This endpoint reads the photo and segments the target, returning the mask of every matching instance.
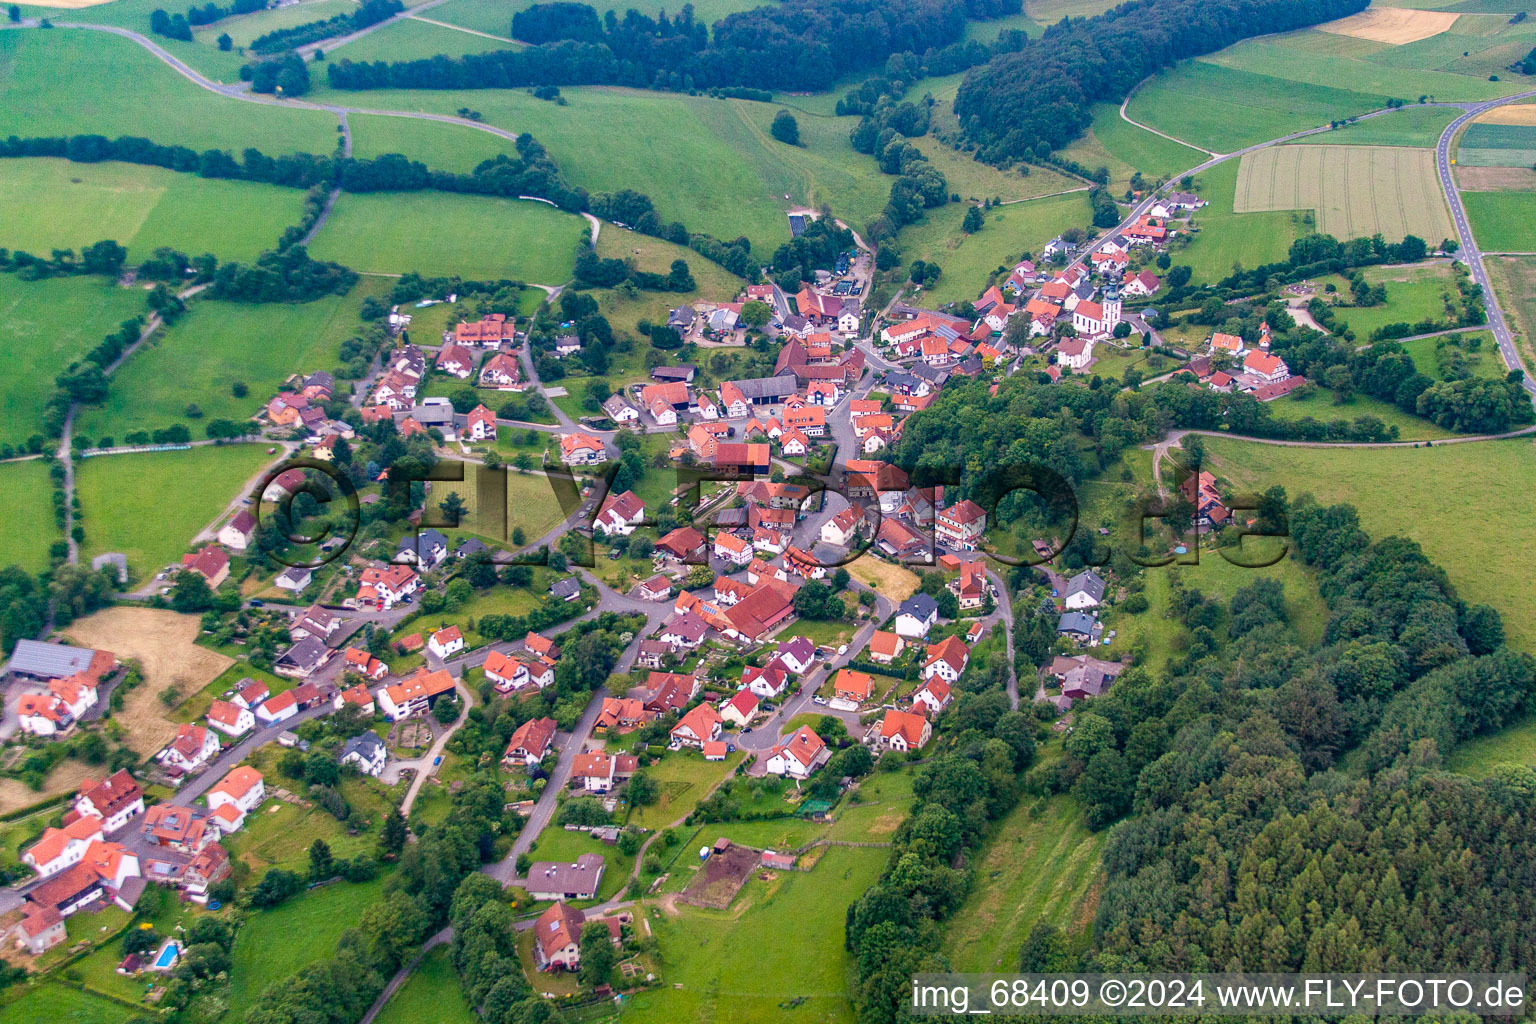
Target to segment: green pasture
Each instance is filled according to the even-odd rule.
[[[1363,416],[1374,416],[1388,428],[1397,427],[1399,440],[1439,440],[1456,436],[1453,432],[1440,427],[1430,421],[1404,411],[1394,404],[1357,392],[1342,404],[1336,402],[1334,392],[1316,383],[1303,394],[1293,393],[1273,400],[1266,405],[1275,419],[1295,422],[1309,417],[1321,422],[1341,420],[1352,421]]]
[[[1181,173],[1202,163],[1207,154],[1156,135],[1121,118],[1118,104],[1103,103],[1093,106],[1093,120],[1089,129],[1083,136],[1061,151],[1060,155],[1094,169],[1103,166],[1109,170],[1111,189],[1119,194],[1128,188],[1132,175],[1139,170],[1145,178],[1154,180]]]
[[[62,536],[57,527],[51,498],[53,486],[48,467],[41,459],[0,463],[0,517],[9,527],[0,533],[0,567],[18,565],[30,572],[39,572],[49,565],[49,547]]]
[[[1467,367],[1475,378],[1504,379],[1508,372],[1489,332],[1471,332],[1469,333],[1426,337],[1403,343],[1403,347],[1413,361],[1418,371],[1435,380],[1444,379],[1436,352],[1445,345],[1459,349]]]
[[[229,100],[197,86],[131,40],[100,32],[62,29],[50,31],[0,31],[0,135],[55,136],[88,133],[143,136],[162,144],[184,145],[197,150],[219,148],[237,152],[252,146],[270,155],[299,151],[330,155],[337,145],[336,117],[321,111]],[[91,68],[90,75],[63,75],[59,68]],[[148,10],[129,27],[147,30]],[[91,10],[103,12],[131,1],[121,0]],[[197,43],[180,46],[205,51]]]
[[[480,280],[504,278],[551,285],[563,284],[570,278],[577,249],[589,230],[584,219],[539,202],[428,192],[343,195],[309,249],[316,258],[335,260],[365,273],[396,274],[413,271],[426,275],[458,276]]]
[[[1460,111],[1452,108],[1421,106],[1409,106],[1392,113],[1385,114],[1346,124],[1336,129],[1305,137],[1297,142],[1315,145],[1399,146],[1406,147],[1432,147],[1437,144],[1439,137]]]
[[[1210,205],[1195,212],[1190,228],[1191,240],[1186,248],[1173,250],[1173,262],[1188,265],[1194,270],[1194,281],[1213,283],[1232,274],[1234,264],[1253,267],[1285,259],[1292,241],[1311,230],[1305,222],[1307,214],[1297,211],[1279,211],[1237,214],[1234,210],[1239,160],[1229,160],[1197,175],[1201,195]]]
[[[116,373],[104,404],[80,410],[75,430],[94,440],[112,435],[119,443],[128,431],[161,429],[178,423],[186,424],[195,439],[202,439],[205,423],[218,417],[242,422],[258,412],[290,375],[334,370],[340,344],[359,330],[358,307],[364,295],[381,295],[387,291],[387,281],[364,277],[351,293],[298,304],[248,304],[200,300],[180,320],[137,351]],[[236,383],[244,383],[247,393],[242,399],[232,394]],[[188,418],[188,407],[195,405],[200,415]]]
[[[118,163],[83,164],[52,158],[0,160],[0,246],[46,255],[54,248],[81,248],[108,237],[128,248],[130,264],[144,260],[158,246],[168,246],[193,255],[210,252],[223,259],[250,260],[275,245],[286,228],[300,221],[305,197],[301,190],[248,182],[208,179],[155,167]]]
[[[516,158],[514,142],[485,131],[443,122],[383,115],[353,115],[349,116],[354,155],[359,159],[368,159],[396,152],[433,169],[469,174],[481,163],[502,154]]]
[[[1473,233],[1479,247],[1486,252],[1536,252],[1536,193],[1510,191],[1506,192],[1462,192],[1461,196]]]
[[[1362,272],[1368,283],[1385,285],[1388,299],[1383,305],[1362,307],[1339,306],[1334,309],[1336,320],[1353,328],[1358,342],[1367,342],[1374,330],[1388,324],[1403,322],[1415,324],[1427,319],[1446,322],[1447,327],[1455,324],[1447,320],[1447,301],[1459,309],[1460,297],[1450,265],[1442,261],[1409,267],[1372,267]],[[1341,298],[1348,295],[1347,282],[1336,278]]]
[[[419,60],[444,55],[453,58],[466,54],[513,49],[511,42],[408,17],[326,52],[326,60],[348,60],[359,62]],[[439,20],[435,8],[428,11],[423,17]]]
[[[405,984],[389,1000],[375,1019],[380,1024],[420,1024],[429,1020],[435,1024],[477,1024],[480,1020],[466,1000],[446,946],[439,946],[426,953]]]
[[[263,467],[274,460],[264,445],[205,446],[188,450],[103,456],[81,460],[76,471],[77,493],[81,501],[86,540],[81,554],[84,560],[106,551],[126,554],[131,569],[142,578],[151,575],[187,551],[193,537],[219,515],[238,492]]]
[[[17,444],[42,431],[46,403],[53,392],[55,376],[89,352],[125,320],[146,311],[142,291],[120,288],[95,277],[60,277],[28,282],[13,274],[0,274],[0,323],[4,323],[4,342],[0,348],[0,443]]]

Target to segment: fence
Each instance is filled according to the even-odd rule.
[[[110,448],[86,450],[77,454],[79,458],[88,458],[101,455],[109,455],[129,453],[157,452],[187,450],[193,446],[189,443],[170,444],[137,446],[118,446]]]

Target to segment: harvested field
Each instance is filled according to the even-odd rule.
[[[1410,43],[1446,32],[1460,16],[1454,13],[1385,7],[1372,7],[1356,15],[1318,26],[1321,31],[1396,45]]]
[[[1392,147],[1297,146],[1273,147],[1243,156],[1239,167],[1234,213],[1306,209],[1316,210],[1318,230],[1345,239],[1370,236],[1378,232],[1393,242],[1409,234],[1436,240],[1450,236],[1454,231],[1436,177],[1433,150]]]
[[[1536,191],[1536,170],[1526,167],[1477,166],[1459,164],[1456,169],[1457,188],[1464,191]]]
[[[1479,115],[1474,119],[1474,124],[1536,126],[1536,104],[1526,103],[1516,103],[1494,108]]]
[[[902,566],[895,565],[867,554],[848,564],[847,568],[851,576],[871,587],[878,593],[896,602],[904,601],[916,591],[921,582],[914,572]]]
[[[67,758],[57,764],[47,777],[42,789],[34,790],[22,782],[14,779],[0,779],[0,813],[5,813],[25,807],[55,795],[76,790],[83,779],[91,774],[92,768],[84,762],[73,758]]]
[[[141,754],[153,753],[174,737],[177,726],[169,717],[159,694],[174,686],[184,698],[197,692],[234,662],[231,658],[194,644],[199,632],[199,617],[165,610],[122,606],[99,611],[72,624],[63,631],[73,643],[114,652],[120,660],[137,660],[145,681],[126,695],[122,709],[112,716],[125,727],[130,747]]]

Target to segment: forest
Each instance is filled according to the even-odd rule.
[[[1120,102],[1142,79],[1181,60],[1220,50],[1248,37],[1288,31],[1356,14],[1368,6],[1369,0],[1132,0],[1091,19],[1066,19],[1050,27],[1037,40],[1020,40],[1016,52],[1003,53],[967,74],[953,105],[968,139],[977,145],[979,160],[1004,165],[1024,159],[1042,160],[1080,136],[1091,121],[1090,108],[1094,102]]]
[[[927,52],[960,43],[968,19],[985,19],[1019,13],[1020,0],[968,0],[958,5],[939,0],[789,0],[725,16],[710,29],[694,19],[690,5],[670,19],[663,11],[653,18],[630,9],[621,20],[611,11],[600,21],[590,5],[571,3],[536,4],[518,13],[511,24],[514,38],[538,44],[525,49],[391,63],[338,61],[328,68],[329,82],[335,88],[517,88],[542,85],[606,84],[672,90],[743,87],[752,89],[812,91],[827,89],[849,73],[876,68],[894,54]]]

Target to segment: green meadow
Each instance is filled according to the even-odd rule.
[[[441,55],[456,57],[466,54],[513,48],[510,42],[417,19],[403,19],[326,53],[327,60],[350,60],[358,62],[418,60]],[[437,8],[423,16],[436,20]]]
[[[349,115],[354,157],[367,159],[390,153],[397,153],[435,169],[469,174],[480,163],[503,153],[515,158],[516,150],[512,141],[482,130],[436,121],[375,115]]]
[[[380,1024],[419,1024],[428,1020],[435,1024],[478,1024],[480,1019],[468,1004],[462,992],[458,975],[453,966],[447,946],[439,946],[427,953],[404,985],[394,994],[375,1019]]]
[[[257,183],[211,179],[143,165],[116,163],[79,164],[59,158],[0,160],[0,245],[45,255],[55,248],[81,248],[108,237],[128,248],[130,265],[146,259],[156,247],[168,246],[193,255],[210,252],[224,260],[250,260],[275,245],[285,229],[301,220],[304,191]]]
[[[1297,143],[1316,145],[1355,145],[1419,147],[1432,147],[1437,144],[1439,137],[1461,111],[1450,108],[1423,106],[1409,106],[1393,112],[1347,124],[1333,130],[1306,137]]]
[[[179,451],[125,454],[84,459],[77,465],[76,480],[86,538],[81,555],[84,560],[105,552],[122,552],[140,579],[152,575],[187,551],[194,536],[212,522],[260,469],[275,460],[265,445],[247,444],[228,446],[208,446]]]
[[[108,434],[120,442],[128,431],[161,429],[182,422],[197,439],[204,435],[203,425],[213,419],[246,420],[257,412],[291,374],[334,370],[340,344],[356,332],[358,306],[365,295],[386,293],[387,281],[367,277],[347,296],[327,296],[309,303],[257,305],[198,300],[184,317],[140,349],[116,372],[105,404],[80,410],[75,430],[94,440]],[[244,398],[233,395],[236,382],[247,386]],[[199,415],[190,418],[186,412],[195,404]]]
[[[336,116],[324,112],[230,100],[198,87],[132,41],[99,31],[0,31],[0,135],[57,136],[84,133],[143,136],[161,144],[178,144],[196,149],[221,148],[237,152],[250,146],[271,155],[299,151],[329,155],[337,145]],[[61,76],[59,68],[91,68],[91,74]],[[147,11],[129,27],[142,31],[147,24]],[[120,6],[114,2],[93,10],[103,11]]]
[[[0,519],[9,524],[9,528],[0,532],[0,567],[18,565],[31,572],[37,572],[49,566],[49,546],[63,536],[56,527],[52,502],[53,485],[47,464],[40,459],[0,463]]]
[[[1131,177],[1139,170],[1145,178],[1156,179],[1181,173],[1202,163],[1207,154],[1164,138],[1128,122],[1120,114],[1118,104],[1096,104],[1093,109],[1093,120],[1089,129],[1083,136],[1061,151],[1061,155],[1091,168],[1105,167],[1109,170],[1111,189],[1119,194],[1129,187]]]
[[[561,285],[570,279],[577,247],[589,230],[583,218],[539,202],[431,192],[343,195],[309,248],[313,257],[337,261],[365,273],[399,274],[414,270],[424,275],[458,276],[474,280],[511,279],[550,285]]]
[[[1475,238],[1479,247],[1486,252],[1536,252],[1536,193],[1508,191],[1504,192],[1462,192],[1461,197]]]
[[[119,288],[96,277],[65,277],[27,283],[13,274],[0,274],[0,322],[5,325],[0,357],[0,443],[16,444],[41,431],[47,402],[55,387],[54,378],[70,364],[84,356],[125,320],[147,311],[141,290]]]
[[[1191,240],[1187,248],[1172,251],[1174,262],[1191,266],[1197,283],[1218,281],[1232,273],[1234,264],[1251,267],[1285,259],[1292,241],[1309,230],[1305,223],[1308,214],[1298,211],[1276,211],[1238,214],[1234,212],[1239,160],[1231,159],[1197,175],[1198,193],[1211,204],[1195,212]]]

